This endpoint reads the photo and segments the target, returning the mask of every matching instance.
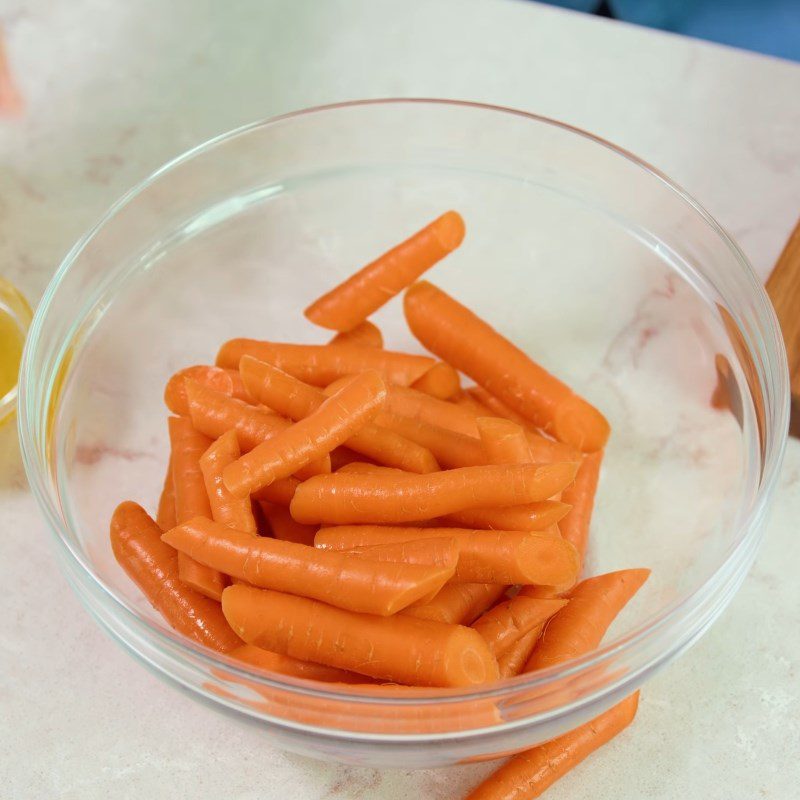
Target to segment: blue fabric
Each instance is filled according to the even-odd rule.
[[[632,23],[696,37],[789,59],[800,61],[800,0],[608,0],[607,5],[616,18]],[[601,4],[598,0],[545,0],[554,5],[590,12],[596,11]]]

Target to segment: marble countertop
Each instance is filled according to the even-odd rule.
[[[741,245],[764,278],[800,213],[800,104],[800,66],[720,47],[513,0],[330,0],[325,3],[266,0],[220,4],[207,0],[113,4],[92,0],[62,4],[39,0],[0,0],[0,22],[27,107],[22,119],[0,119],[0,261],[2,273],[36,301],[68,248],[114,199],[164,161],[207,138],[245,122],[304,106],[358,97],[437,96],[478,100],[524,108],[592,130],[654,163],[700,199]],[[16,798],[256,798],[457,799],[490,768],[486,765],[435,771],[376,771],[321,763],[276,751],[266,739],[208,711],[155,679],[101,634],[70,591],[51,554],[49,536],[26,485],[13,426],[0,427],[0,582],[5,588],[0,633],[0,795]],[[696,647],[647,685],[635,727],[547,793],[553,799],[580,796],[589,785],[595,798],[790,799],[800,784],[800,616],[800,537],[800,444],[791,441],[765,545],[749,577],[729,609]],[[784,609],[779,626],[774,609]]]

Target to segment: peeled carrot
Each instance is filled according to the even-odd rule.
[[[412,388],[438,399],[446,400],[457,395],[461,391],[460,378],[457,371],[446,362],[438,362],[433,366],[411,385]]]
[[[470,793],[465,800],[531,800],[538,797],[554,783],[593,752],[608,742],[632,722],[637,710],[639,696],[637,692],[586,724],[562,736],[514,756]]]
[[[527,504],[495,508],[464,510],[444,516],[441,521],[462,527],[502,530],[543,530],[560,521],[568,512],[571,507],[561,501],[546,500]]]
[[[403,611],[402,615],[445,623],[469,625],[502,596],[506,589],[505,585],[489,584],[448,584],[431,600],[427,604],[409,607]]]
[[[447,567],[452,567],[455,571],[459,558],[459,547],[456,538],[422,538],[413,540],[365,545],[348,548],[321,548],[341,551],[349,554],[360,555],[373,561],[386,561],[410,564],[426,564]]]
[[[230,430],[211,444],[201,457],[199,461],[211,509],[211,516],[213,520],[226,526],[257,536],[256,524],[252,511],[250,499],[235,496],[225,487],[222,476],[225,468],[239,458],[240,451],[235,430]]]
[[[169,417],[168,422],[171,451],[172,474],[175,499],[175,519],[179,523],[196,516],[211,517],[211,510],[199,459],[211,444],[211,440],[194,429],[191,422],[185,417]],[[219,602],[226,583],[225,576],[218,571],[195,562],[185,554],[179,554],[178,559],[180,579],[197,591]]]
[[[582,561],[584,560],[595,497],[603,455],[603,450],[585,455],[579,468],[574,482],[563,490],[562,499],[565,503],[571,504],[572,508],[560,523],[561,532],[563,537],[574,544]]]
[[[409,327],[426,348],[469,376],[547,433],[586,452],[592,452],[605,446],[611,427],[599,411],[532,360],[523,352],[465,307],[439,289],[426,282],[418,282],[405,293],[404,308]]]
[[[515,677],[521,673],[533,650],[544,628],[544,623],[534,628],[511,645],[511,647],[498,658],[498,666],[501,678]]]
[[[217,356],[217,365],[228,368],[238,368],[241,357],[248,355],[271,364],[310,384],[323,387],[342,377],[370,370],[378,371],[387,382],[408,386],[420,377],[436,363],[432,358],[349,344],[329,345],[306,345],[277,343],[246,339],[234,339],[224,343]]]
[[[336,333],[330,341],[330,344],[353,344],[361,346],[383,348],[383,337],[379,328],[367,319],[360,323],[360,324],[348,331],[340,332]]]
[[[366,372],[357,376],[333,396],[325,400],[318,409],[283,432],[264,442],[225,468],[223,476],[226,487],[235,495],[245,496],[281,478],[285,478],[314,461],[328,455],[331,450],[347,441],[377,414],[385,402],[386,390],[384,382],[376,372]]]
[[[309,546],[314,546],[314,537],[319,527],[303,525],[295,521],[291,516],[286,506],[272,503],[261,502],[261,508],[269,524],[272,535],[275,539],[292,542]]]
[[[111,519],[110,532],[112,550],[117,561],[150,602],[174,629],[197,642],[219,652],[228,652],[242,644],[225,619],[219,605],[183,583],[178,574],[178,555],[173,548],[161,541],[161,530],[140,506],[132,502],[123,502],[116,509]]]
[[[303,661],[247,644],[244,644],[229,652],[228,656],[251,666],[289,676],[326,682],[362,683],[369,682],[368,678],[357,673],[307,661]]]
[[[605,574],[584,580],[566,594],[569,603],[551,619],[525,667],[525,671],[545,668],[585,654],[598,647],[604,634],[616,616],[648,578],[650,571],[646,569],[629,569]]]
[[[231,429],[236,431],[238,442],[242,452],[248,452],[260,444],[290,427],[291,423],[285,418],[210,389],[190,379],[185,379],[185,386],[193,426],[207,436],[218,438]],[[330,471],[330,460],[327,456],[310,463],[299,471],[299,477],[306,477]]]
[[[284,479],[278,480],[256,492],[251,495],[251,500],[262,501],[288,507],[300,482],[297,478],[290,477]]]
[[[465,230],[461,216],[456,211],[448,211],[411,237],[379,257],[310,305],[305,311],[306,318],[319,326],[339,331],[352,330],[460,244],[463,239]]]
[[[540,626],[567,604],[567,600],[549,599],[535,599],[519,596],[501,603],[486,612],[471,625],[483,637],[493,655],[498,658],[504,654],[521,638]]]
[[[172,459],[170,458],[167,469],[163,487],[158,506],[156,519],[157,523],[162,530],[167,530],[177,524],[176,517],[174,487],[172,476]]]
[[[560,584],[576,580],[579,566],[577,554],[573,546],[561,538],[555,538],[539,532],[493,531],[446,528],[391,527],[374,525],[322,527],[315,537],[315,547],[339,550],[381,544],[390,544],[426,538],[453,538],[459,547],[459,556],[453,580],[465,583],[527,584],[531,583]]]
[[[350,610],[381,615],[393,614],[427,594],[440,588],[453,574],[453,568],[371,561],[363,557],[324,551],[291,542],[253,536],[227,528],[207,519],[198,517],[163,534],[164,541],[200,562],[253,585],[307,596]]]
[[[234,630],[248,643],[296,658],[358,672],[379,679],[420,686],[470,686],[498,679],[497,665],[480,635],[468,628],[400,616],[388,618],[350,612],[305,598],[240,585],[228,587],[223,596],[223,612]]]
[[[364,523],[401,523],[434,518],[466,509],[514,505],[542,500],[559,491],[573,480],[576,468],[572,462],[542,465],[513,465],[469,467],[424,475],[392,473],[368,475],[336,473],[314,477],[300,484],[289,507],[293,517],[303,523],[327,522],[333,524]]]
[[[476,414],[454,403],[448,402],[429,395],[412,387],[390,386],[388,392],[386,410],[398,415],[414,418],[432,425],[475,438],[479,436],[476,420],[478,416],[487,416],[485,412]]]
[[[251,401],[245,390],[241,378],[236,370],[227,370],[213,366],[198,365],[183,369],[173,375],[165,386],[164,399],[167,406],[175,415],[188,416],[190,412],[185,387],[185,379],[190,379],[218,392],[247,402]]]
[[[442,467],[449,468],[483,465],[487,462],[484,450],[479,440],[420,420],[401,416],[384,410],[375,418],[377,424],[428,449]]]
[[[249,392],[257,399],[284,415],[296,421],[304,419],[319,409],[326,399],[326,393],[318,388],[307,384],[271,365],[249,356],[243,356],[239,366],[243,381]],[[393,432],[372,424],[366,424],[347,441],[348,447],[361,454],[387,465],[419,473],[435,471],[439,465],[429,450]],[[349,375],[344,381],[351,380]]]
[[[497,417],[483,417],[476,420],[481,442],[486,453],[487,463],[502,464],[523,464],[532,462],[531,452],[524,429],[515,422]]]

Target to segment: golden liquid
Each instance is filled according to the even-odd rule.
[[[12,318],[0,306],[0,399],[16,386],[24,340],[23,335],[16,320]]]

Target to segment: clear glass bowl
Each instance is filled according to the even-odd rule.
[[[361,764],[427,767],[487,758],[548,739],[593,717],[635,689],[699,638],[732,598],[754,557],[785,444],[789,384],[779,329],[765,294],[740,250],[700,206],[656,170],[594,136],[530,114],[466,103],[400,100],[353,103],[305,111],[236,130],[177,158],[123,198],[64,260],[35,315],[24,357],[19,398],[20,435],[30,484],[54,532],[59,558],[70,583],[102,628],[156,674],[197,699],[266,731],[277,745],[302,753]],[[312,298],[448,207],[462,211],[469,231],[463,247],[429,274],[605,411],[613,426],[593,526],[589,573],[648,565],[653,577],[615,624],[601,650],[567,664],[471,692],[431,690],[412,697],[386,698],[248,671],[171,633],[115,563],[108,542],[108,519],[119,500],[134,499],[155,508],[168,451],[162,386],[178,367],[211,361],[220,342],[235,335],[314,343],[326,340],[300,313]],[[378,315],[392,348],[417,350],[395,301]],[[723,376],[729,411],[711,407],[718,374]]]

